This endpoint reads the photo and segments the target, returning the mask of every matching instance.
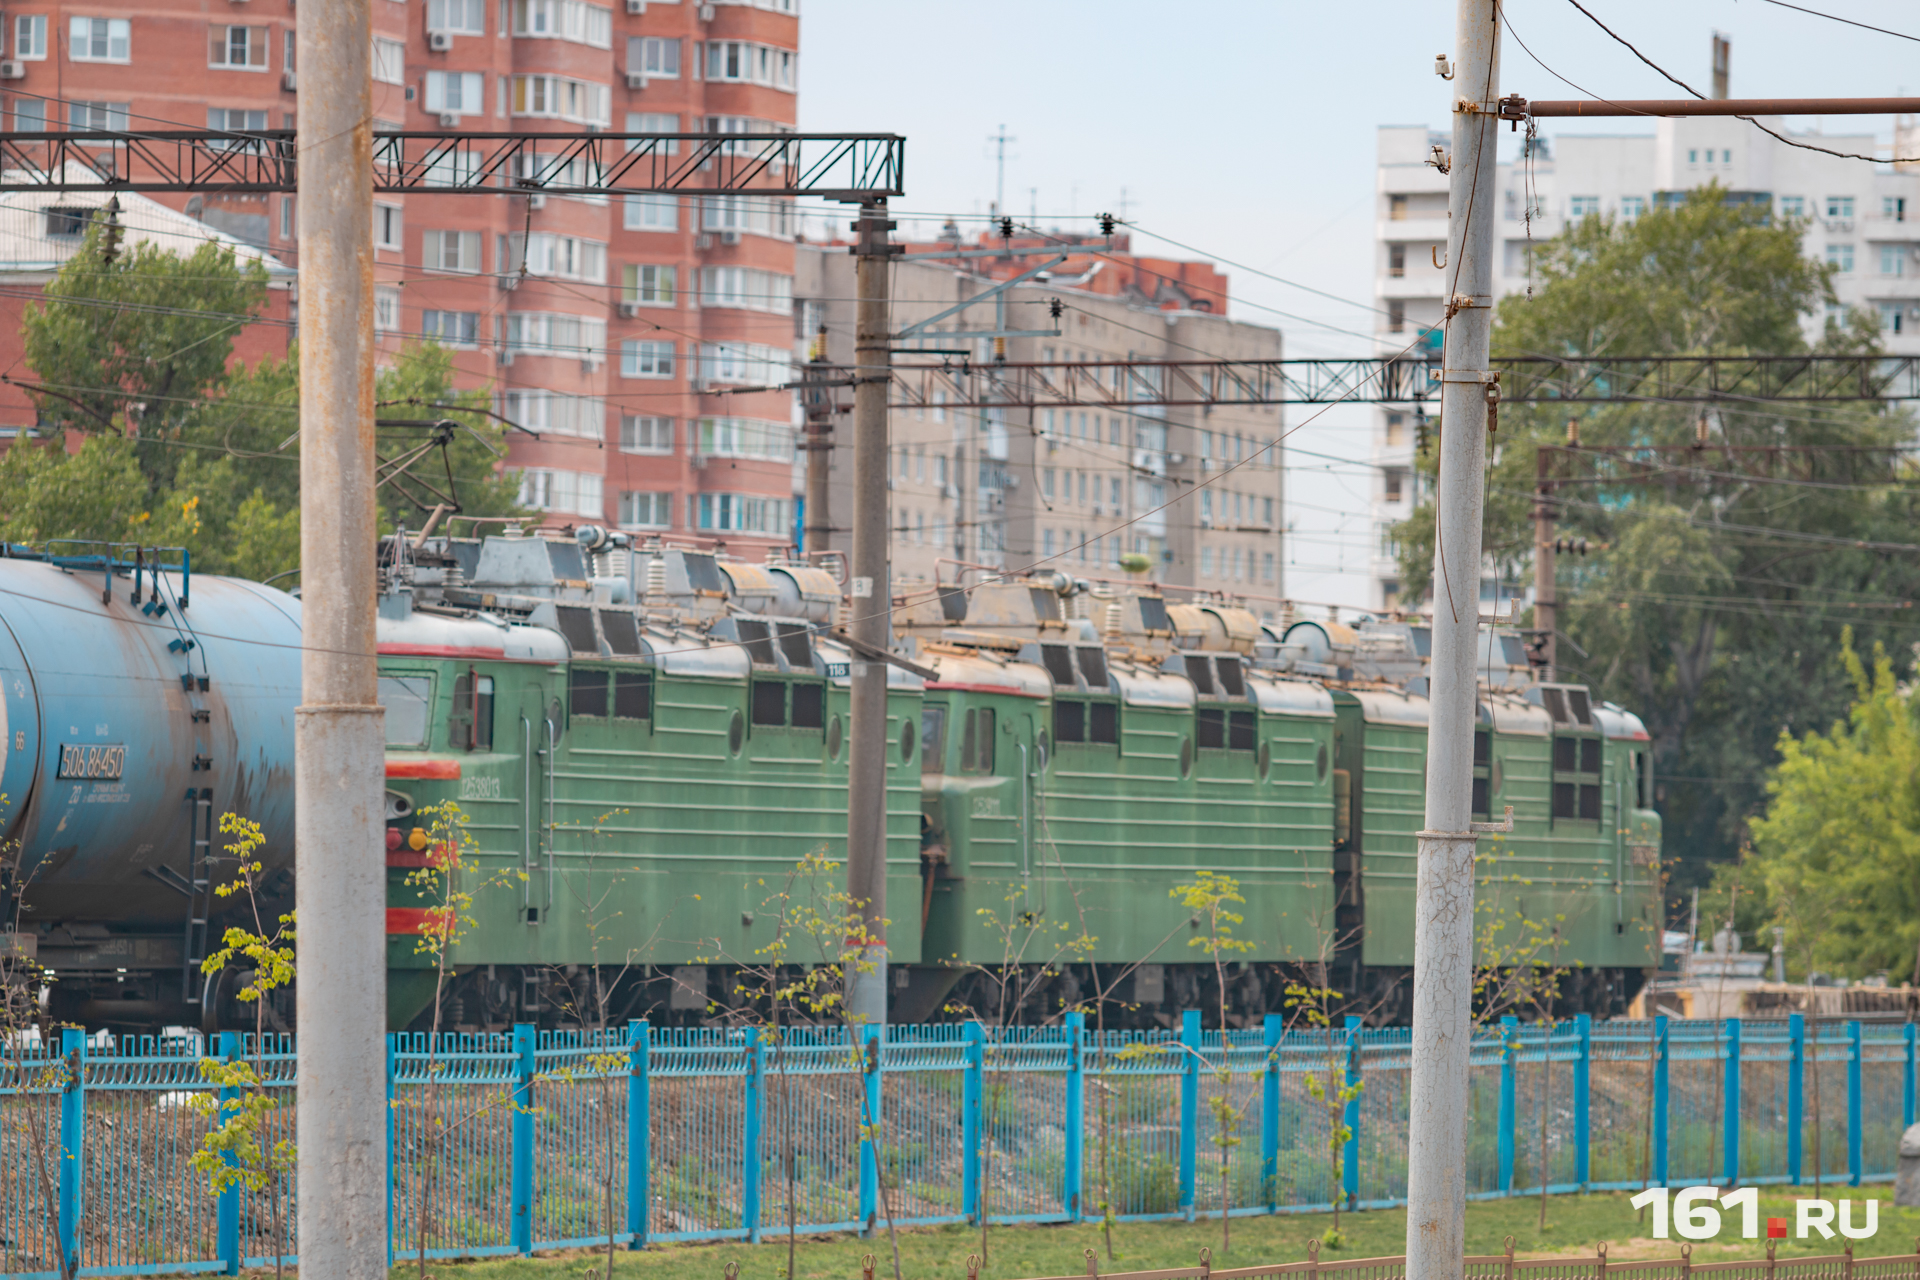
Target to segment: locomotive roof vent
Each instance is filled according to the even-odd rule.
[[[1586,686],[1566,684],[1535,684],[1525,691],[1526,700],[1544,708],[1557,726],[1590,729],[1595,727],[1590,694]]]

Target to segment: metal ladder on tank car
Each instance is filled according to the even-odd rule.
[[[201,1004],[205,986],[200,970],[209,952],[209,932],[215,894],[213,841],[215,825],[211,785],[189,786],[185,798],[189,808],[187,873],[183,887],[188,900],[182,940],[181,989],[183,1002],[190,1006]],[[184,590],[170,599],[157,554],[150,568],[152,588],[146,603],[140,601],[139,571],[136,567],[133,601],[150,618],[171,623],[176,636],[168,642],[168,650],[181,655],[186,669],[179,676],[191,703],[211,686],[204,650],[185,615],[187,597]],[[213,759],[196,744],[191,771],[211,773]],[[210,725],[210,709],[189,706],[193,725]],[[201,674],[197,676],[192,671],[196,648],[200,653]],[[190,570],[183,562],[183,582]]]

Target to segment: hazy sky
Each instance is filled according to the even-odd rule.
[[[1434,54],[1451,50],[1455,4],[1408,0],[1156,2],[803,0],[801,129],[894,131],[908,137],[904,214],[984,214],[995,197],[994,133],[1011,133],[1005,168],[1006,206],[1024,221],[1037,209],[1042,224],[1087,228],[1101,211],[1126,212],[1141,252],[1226,259],[1350,300],[1340,303],[1227,265],[1235,318],[1282,328],[1289,357],[1366,354],[1370,325],[1375,126],[1416,123],[1447,127],[1447,85],[1432,74]],[[1733,96],[1884,96],[1920,88],[1920,43],[1862,30],[1761,0],[1581,0],[1592,12],[1667,70],[1707,92],[1712,31],[1731,36]],[[1313,410],[1290,406],[1288,593],[1297,599],[1359,604],[1367,599],[1369,474],[1307,455],[1367,458],[1369,411],[1340,405],[1301,427]],[[1682,96],[1564,0],[1507,0],[1508,26],[1543,62],[1597,95],[1635,97]],[[1920,4],[1887,0],[1806,0],[1802,6],[1920,37]],[[1543,98],[1582,97],[1506,39],[1501,91]],[[1652,131],[1623,122],[1556,125],[1545,133]],[[1890,141],[1891,120],[1879,117],[1868,122]],[[1151,238],[1154,233],[1202,251],[1197,255]]]

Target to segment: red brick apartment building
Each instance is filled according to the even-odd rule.
[[[724,543],[746,554],[791,539],[793,430],[791,393],[720,394],[725,388],[783,381],[792,348],[793,215],[789,202],[766,198],[413,195],[375,200],[376,316],[384,362],[396,360],[406,339],[430,335],[454,349],[461,385],[492,389],[499,410],[541,437],[512,433],[509,465],[525,469],[524,498],[558,523],[593,522]],[[375,128],[493,131],[765,132],[794,127],[798,78],[797,0],[374,0]],[[302,79],[295,58],[294,0],[101,0],[97,3],[8,5],[0,53],[0,96],[10,129],[284,128],[295,125],[301,95],[328,91]],[[158,197],[297,268],[297,211],[294,196]]]

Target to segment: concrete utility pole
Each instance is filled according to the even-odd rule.
[[[297,1232],[302,1273],[345,1280],[379,1280],[387,1275],[385,980],[384,714],[377,701],[371,117],[371,0],[330,0],[312,7],[298,27],[298,59],[309,84],[326,87],[304,101],[298,122],[301,297],[300,374],[303,613],[302,704],[296,709],[296,898],[298,938],[297,1016],[301,1039],[297,1078],[298,1180]]]
[[[885,199],[863,203],[855,231],[857,301],[854,372],[853,502],[849,634],[875,651],[890,649],[890,606],[888,490],[889,446],[888,403],[891,377],[890,258],[904,247],[887,243],[894,222],[887,219]],[[847,888],[865,921],[863,944],[866,972],[852,966],[847,977],[848,1010],[866,1026],[884,1026],[888,986],[884,923],[886,912],[887,663],[855,655],[852,663]]]
[[[1500,215],[1495,199],[1500,0],[1458,0],[1449,206],[1448,297],[1437,496],[1437,534],[1425,827],[1418,837],[1408,1179],[1407,1274],[1410,1280],[1460,1280],[1463,1275],[1469,1065],[1471,1028],[1475,835],[1471,823],[1471,786],[1477,691],[1474,671],[1479,611],[1486,426],[1497,385],[1489,371],[1493,232]]]

